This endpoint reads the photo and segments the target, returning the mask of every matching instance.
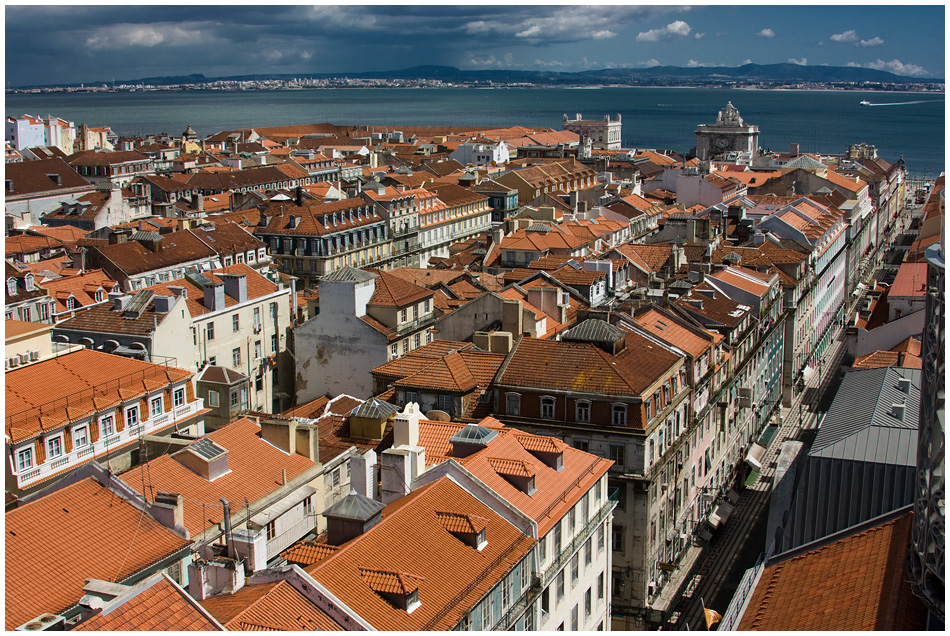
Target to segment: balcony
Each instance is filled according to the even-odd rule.
[[[192,402],[179,407],[172,413],[171,411],[141,422],[137,425],[124,430],[72,451],[27,471],[16,474],[18,488],[24,488],[30,484],[47,478],[71,466],[75,467],[96,456],[105,456],[121,447],[129,445],[141,434],[149,434],[166,427],[171,423],[192,417],[204,408],[203,399],[197,399]]]
[[[392,238],[398,238],[418,234],[419,230],[418,225],[404,225],[397,228],[393,228],[392,233]]]
[[[421,318],[408,321],[397,325],[395,328],[397,334],[401,335],[421,329],[433,323],[435,319],[434,313]]]

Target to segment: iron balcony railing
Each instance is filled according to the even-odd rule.
[[[614,509],[618,501],[608,498],[605,503],[585,526],[571,541],[565,549],[561,549],[552,563],[544,572],[540,578],[542,589],[549,584],[560,570],[584,544],[587,540]]]

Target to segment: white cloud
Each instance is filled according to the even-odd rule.
[[[794,58],[789,58],[787,62],[798,65],[807,65],[807,58],[803,57],[799,60],[798,60]]]
[[[747,59],[742,62],[741,65],[752,64],[752,60],[747,58]]]
[[[506,12],[498,12],[491,17],[475,19],[464,22],[461,27],[467,34],[508,38],[515,37],[531,45],[543,45],[555,42],[574,42],[592,40],[603,40],[616,37],[622,28],[632,23],[654,18],[659,15],[682,10],[673,7],[623,6],[559,6],[542,8],[529,6],[525,7],[512,7]]]
[[[86,38],[85,45],[90,50],[116,50],[137,47],[151,48],[157,46],[173,46],[196,42],[206,43],[211,38],[210,34],[204,33],[200,27],[194,26],[184,27],[179,25],[158,23],[149,25],[133,24],[117,24],[104,27],[95,30],[93,35]]]
[[[637,66],[645,67],[649,68],[662,65],[659,61],[652,57],[650,60],[638,62]]]
[[[311,59],[312,55],[312,51],[304,50],[306,51],[301,51],[299,55],[301,59],[305,61]]]
[[[697,40],[698,40],[704,37],[705,35],[705,33],[698,33],[694,34],[694,39]]]
[[[858,44],[862,47],[872,47],[880,45],[884,43],[884,40],[881,38],[876,36],[869,40],[861,40]]]
[[[830,36],[830,39],[835,42],[855,42],[859,39],[857,35],[855,30],[851,29],[838,34],[834,34]]]
[[[879,59],[877,61],[865,64],[862,66],[874,69],[888,71],[898,75],[909,76],[925,76],[930,74],[921,66],[909,63],[905,64],[896,59],[886,62]]]
[[[535,64],[537,67],[546,68],[562,67],[565,65],[561,62],[556,60],[544,61],[540,59],[535,59]]]
[[[660,29],[652,29],[648,31],[639,33],[635,40],[639,42],[647,42],[670,41],[676,39],[680,39],[688,36],[691,30],[690,26],[685,21],[677,20]]]
[[[776,33],[770,28],[764,28],[759,31],[756,35],[763,38],[774,38]]]
[[[692,59],[691,58],[686,66],[690,68],[707,67],[719,67],[726,66],[723,64],[719,64],[702,62]]]

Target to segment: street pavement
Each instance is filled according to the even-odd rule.
[[[708,545],[705,559],[674,610],[668,629],[705,629],[701,599],[707,607],[724,613],[746,569],[754,565],[761,552],[765,550],[765,527],[777,457],[785,440],[797,440],[802,430],[815,429],[820,412],[811,410],[823,402],[824,393],[835,381],[844,351],[840,338],[836,338],[828,348],[820,376],[816,373],[806,385],[806,390],[799,393],[790,408],[782,408],[782,423],[776,435],[772,439],[761,462],[762,468],[757,480],[743,490],[727,523],[719,529]]]

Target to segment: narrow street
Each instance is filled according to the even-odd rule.
[[[840,331],[830,344],[815,374],[787,408],[782,408],[782,421],[779,431],[772,439],[762,460],[762,468],[757,479],[743,490],[729,520],[713,537],[706,549],[703,561],[674,610],[666,629],[691,630],[705,630],[702,604],[722,614],[726,611],[747,569],[752,568],[768,548],[766,544],[766,526],[776,461],[783,442],[789,440],[810,441],[815,433],[822,413],[828,409],[838,383],[839,369],[844,353]],[[903,260],[908,246],[917,238],[912,216],[917,206],[909,206],[907,214],[889,233],[881,255],[883,262],[876,265],[868,263],[876,278],[890,282]],[[843,315],[848,317],[864,295],[859,295],[849,299]],[[866,281],[869,273],[863,270],[861,278]]]
[[[772,439],[762,460],[762,468],[757,480],[743,490],[728,522],[715,534],[708,547],[706,557],[674,611],[668,629],[705,629],[701,600],[705,601],[706,607],[724,613],[746,569],[754,566],[761,553],[765,551],[765,528],[776,462],[783,441],[796,440],[814,430],[821,413],[815,409],[826,407],[829,400],[828,389],[835,386],[843,349],[841,341],[836,338],[828,349],[820,376],[816,374],[788,408],[782,408],[782,423],[778,432]]]

